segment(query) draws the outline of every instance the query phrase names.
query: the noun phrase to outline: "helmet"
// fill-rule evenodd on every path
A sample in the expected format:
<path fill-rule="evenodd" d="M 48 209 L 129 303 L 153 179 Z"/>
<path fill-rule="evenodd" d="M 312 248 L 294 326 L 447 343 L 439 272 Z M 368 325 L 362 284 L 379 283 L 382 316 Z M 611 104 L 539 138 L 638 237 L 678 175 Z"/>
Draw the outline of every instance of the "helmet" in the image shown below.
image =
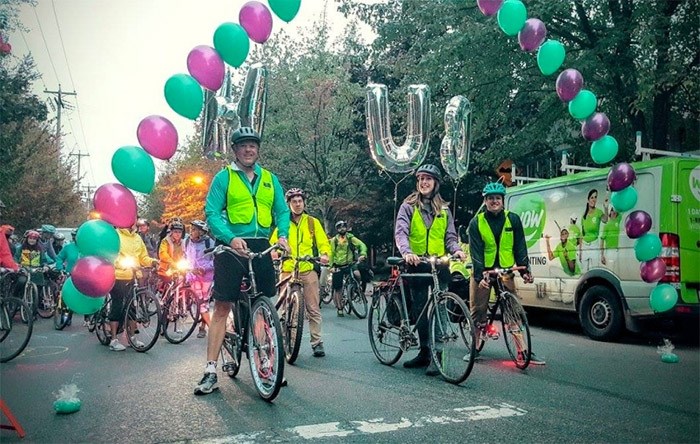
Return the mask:
<path fill-rule="evenodd" d="M 301 196 L 304 200 L 305 198 L 305 192 L 300 188 L 290 188 L 285 194 L 286 201 L 289 202 L 290 199 L 296 196 Z"/>
<path fill-rule="evenodd" d="M 136 225 L 139 226 L 144 225 L 148 226 L 149 225 L 148 221 L 144 218 L 139 218 L 138 220 L 137 218 Z"/>
<path fill-rule="evenodd" d="M 65 240 L 65 235 L 61 233 L 55 233 L 53 236 L 54 239 L 57 240 Z"/>
<path fill-rule="evenodd" d="M 53 225 L 47 224 L 45 224 L 41 226 L 41 232 L 45 233 L 49 233 L 54 234 L 56 229 Z"/>
<path fill-rule="evenodd" d="M 183 223 L 178 220 L 177 220 L 170 223 L 169 228 L 170 231 L 175 230 L 179 230 L 184 231 L 184 227 Z"/>
<path fill-rule="evenodd" d="M 249 127 L 241 127 L 234 132 L 231 137 L 231 141 L 234 145 L 244 141 L 250 140 L 254 141 L 260 145 L 261 140 L 260 135 L 256 131 Z"/>
<path fill-rule="evenodd" d="M 73 229 L 72 231 L 71 229 L 71 236 L 74 237 L 77 235 L 77 231 L 78 231 L 77 229 Z"/>
<path fill-rule="evenodd" d="M 206 223 L 203 221 L 199 220 L 195 220 L 190 224 L 194 227 L 196 227 L 200 229 L 205 232 L 208 231 L 208 227 Z"/>
<path fill-rule="evenodd" d="M 498 182 L 493 183 L 488 183 L 484 188 L 482 192 L 482 196 L 486 197 L 484 196 L 495 194 L 505 196 L 506 192 L 505 186 Z"/>
<path fill-rule="evenodd" d="M 415 175 L 417 176 L 420 174 L 427 174 L 431 176 L 439 182 L 441 174 L 439 168 L 432 164 L 426 164 L 421 166 L 416 170 Z"/>
<path fill-rule="evenodd" d="M 25 238 L 32 238 L 37 239 L 40 237 L 40 233 L 38 231 L 34 230 L 27 230 L 24 235 Z"/>
<path fill-rule="evenodd" d="M 336 222 L 335 226 L 336 230 L 341 229 L 339 228 L 343 227 L 347 228 L 347 222 L 341 220 L 337 222 Z"/>

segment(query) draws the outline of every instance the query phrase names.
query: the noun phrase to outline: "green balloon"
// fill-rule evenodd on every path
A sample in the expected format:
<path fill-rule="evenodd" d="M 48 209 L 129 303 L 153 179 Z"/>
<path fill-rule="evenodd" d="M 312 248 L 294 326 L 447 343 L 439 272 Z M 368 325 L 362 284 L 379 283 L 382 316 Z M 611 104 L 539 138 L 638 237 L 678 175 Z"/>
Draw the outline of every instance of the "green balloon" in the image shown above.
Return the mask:
<path fill-rule="evenodd" d="M 296 16 L 300 8 L 301 0 L 269 0 L 268 2 L 271 9 L 279 18 L 288 23 Z"/>
<path fill-rule="evenodd" d="M 636 240 L 634 250 L 635 248 L 635 255 L 637 260 L 641 262 L 645 262 L 656 258 L 660 254 L 662 246 L 660 238 L 657 234 L 647 233 Z"/>
<path fill-rule="evenodd" d="M 194 121 L 200 115 L 203 105 L 203 94 L 202 89 L 198 82 L 191 76 L 187 74 L 177 74 L 170 77 L 165 83 L 164 92 L 166 100 L 170 107 L 177 113 Z"/>
<path fill-rule="evenodd" d="M 560 68 L 564 61 L 566 54 L 565 46 L 559 41 L 550 39 L 540 46 L 537 56 L 537 60 L 538 66 L 543 75 L 547 76 L 553 74 Z"/>
<path fill-rule="evenodd" d="M 664 312 L 670 310 L 676 305 L 678 298 L 678 294 L 675 288 L 668 284 L 660 284 L 651 291 L 650 298 L 650 307 L 656 312 Z"/>
<path fill-rule="evenodd" d="M 527 10 L 524 4 L 519 0 L 506 0 L 498 11 L 497 18 L 499 26 L 506 35 L 511 36 L 516 36 L 524 26 L 527 19 Z"/>
<path fill-rule="evenodd" d="M 63 300 L 69 309 L 78 314 L 89 315 L 94 313 L 101 309 L 104 303 L 105 297 L 103 296 L 95 298 L 87 296 L 80 292 L 74 285 L 71 278 L 68 278 L 65 282 L 62 289 L 62 294 Z"/>
<path fill-rule="evenodd" d="M 636 205 L 638 197 L 638 194 L 636 190 L 633 186 L 628 186 L 622 190 L 613 192 L 611 194 L 610 200 L 613 207 L 617 213 L 620 213 L 628 211 Z"/>
<path fill-rule="evenodd" d="M 220 25 L 215 31 L 213 38 L 214 47 L 226 63 L 234 67 L 240 67 L 247 57 L 250 47 L 250 43 L 248 35 L 243 27 L 238 24 L 230 22 L 227 22 Z"/>
<path fill-rule="evenodd" d="M 140 147 L 134 146 L 126 146 L 118 149 L 114 154 L 112 158 L 112 170 L 116 178 L 126 187 L 135 191 L 148 194 L 153 190 L 155 183 L 155 168 L 153 160 L 149 154 Z"/>
<path fill-rule="evenodd" d="M 597 104 L 597 99 L 594 93 L 588 90 L 584 89 L 578 93 L 574 99 L 569 102 L 569 112 L 571 116 L 579 120 L 584 120 L 591 116 L 595 111 Z"/>
<path fill-rule="evenodd" d="M 91 220 L 82 224 L 77 232 L 76 241 L 79 250 L 82 256 L 98 256 L 114 262 L 118 254 L 120 246 L 120 239 L 118 234 L 112 225 L 102 220 Z"/>
<path fill-rule="evenodd" d="M 609 135 L 603 137 L 592 143 L 590 151 L 591 156 L 594 162 L 598 164 L 605 164 L 611 161 L 616 157 L 619 148 L 618 143 L 615 138 Z"/>

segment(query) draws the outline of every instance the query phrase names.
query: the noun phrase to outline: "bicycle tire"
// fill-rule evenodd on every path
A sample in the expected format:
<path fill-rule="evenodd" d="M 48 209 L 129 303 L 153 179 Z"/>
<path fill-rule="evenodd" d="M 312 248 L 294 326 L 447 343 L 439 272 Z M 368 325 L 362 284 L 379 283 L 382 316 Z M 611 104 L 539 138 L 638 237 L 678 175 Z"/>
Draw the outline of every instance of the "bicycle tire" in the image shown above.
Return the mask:
<path fill-rule="evenodd" d="M 124 321 L 124 325 L 127 332 L 127 339 L 132 348 L 138 352 L 145 352 L 151 349 L 158 339 L 162 328 L 162 312 L 160 302 L 156 296 L 148 289 L 143 289 L 134 294 L 130 295 L 125 302 L 126 306 L 126 311 Z"/>
<path fill-rule="evenodd" d="M 268 402 L 272 402 L 279 393 L 284 375 L 284 365 L 285 361 L 283 341 L 280 323 L 276 309 L 267 297 L 261 296 L 256 299 L 251 308 L 247 334 L 248 358 L 252 379 L 260 397 Z"/>
<path fill-rule="evenodd" d="M 94 314 L 93 329 L 99 341 L 102 345 L 109 345 L 111 338 L 111 332 L 110 323 L 108 316 L 111 309 L 111 298 L 108 294 L 104 305 L 98 312 Z"/>
<path fill-rule="evenodd" d="M 240 307 L 239 302 L 235 302 L 232 307 L 232 311 L 229 315 L 230 324 L 227 322 L 225 335 L 221 350 L 222 368 L 230 378 L 235 378 L 240 370 L 241 366 L 242 350 L 242 343 L 241 328 L 238 328 L 241 324 Z"/>
<path fill-rule="evenodd" d="M 400 326 L 389 320 L 387 314 L 390 309 L 400 314 L 401 310 L 399 302 L 396 298 L 389 294 L 383 292 L 375 296 L 369 308 L 368 319 L 368 329 L 370 344 L 373 351 L 378 360 L 384 365 L 391 366 L 397 362 L 401 357 L 403 353 L 400 344 Z"/>
<path fill-rule="evenodd" d="M 476 343 L 475 328 L 469 310 L 459 296 L 450 292 L 445 292 L 438 299 L 436 305 L 431 307 L 429 314 L 429 338 L 431 354 L 431 358 L 446 381 L 455 384 L 459 384 L 467 379 L 473 367 L 476 354 Z"/>
<path fill-rule="evenodd" d="M 352 311 L 352 305 L 350 284 L 346 281 L 343 286 L 341 294 L 341 298 L 343 303 L 343 310 L 349 315 Z"/>
<path fill-rule="evenodd" d="M 59 292 L 56 299 L 56 308 L 54 311 L 53 319 L 54 321 L 54 329 L 59 331 L 64 329 L 67 326 L 70 314 L 70 310 L 63 304 L 62 296 L 62 292 Z"/>
<path fill-rule="evenodd" d="M 172 294 L 168 297 L 167 303 L 163 307 L 163 333 L 165 337 L 170 343 L 179 344 L 183 342 L 191 336 L 200 321 L 200 313 L 198 301 L 191 289 L 187 288 L 181 288 L 181 297 L 184 301 L 184 313 L 181 306 L 173 308 L 174 298 Z"/>
<path fill-rule="evenodd" d="M 299 285 L 289 287 L 287 296 L 288 300 L 286 305 L 287 309 L 284 319 L 279 318 L 283 328 L 285 357 L 287 362 L 291 365 L 296 361 L 300 350 L 303 333 L 305 305 L 304 306 L 303 290 Z"/>
<path fill-rule="evenodd" d="M 352 284 L 350 298 L 352 302 L 351 308 L 354 314 L 360 319 L 366 319 L 368 312 L 368 305 L 367 300 L 365 295 L 356 283 Z"/>
<path fill-rule="evenodd" d="M 22 320 L 26 323 L 29 316 L 33 318 L 37 308 L 38 292 L 38 287 L 33 283 L 27 283 L 25 287 L 23 295 L 23 301 L 26 302 L 28 307 L 30 311 L 25 314 L 23 311 L 22 315 Z"/>
<path fill-rule="evenodd" d="M 531 359 L 531 341 L 529 325 L 525 311 L 515 295 L 507 291 L 502 294 L 503 301 L 501 305 L 502 321 L 502 329 L 506 346 L 511 357 L 517 368 L 522 370 L 527 368 Z"/>
<path fill-rule="evenodd" d="M 8 362 L 18 356 L 24 351 L 30 340 L 33 330 L 33 317 L 24 315 L 23 313 L 30 313 L 30 307 L 23 300 L 13 297 L 5 297 L 0 300 L 0 316 L 2 316 L 0 323 L 3 332 L 0 341 L 0 363 Z M 27 316 L 27 320 L 23 319 Z"/>
<path fill-rule="evenodd" d="M 57 287 L 54 282 L 50 282 L 46 285 L 42 286 L 41 294 L 38 298 L 37 303 L 37 313 L 41 318 L 46 319 L 52 318 L 54 314 L 56 306 L 56 299 Z"/>

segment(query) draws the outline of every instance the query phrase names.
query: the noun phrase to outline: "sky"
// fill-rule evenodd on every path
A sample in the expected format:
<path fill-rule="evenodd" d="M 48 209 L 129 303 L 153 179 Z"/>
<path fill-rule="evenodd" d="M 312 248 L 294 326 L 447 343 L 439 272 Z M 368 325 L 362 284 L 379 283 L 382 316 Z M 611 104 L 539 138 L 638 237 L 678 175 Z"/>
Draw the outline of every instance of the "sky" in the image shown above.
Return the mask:
<path fill-rule="evenodd" d="M 23 5 L 20 11 L 20 20 L 27 30 L 9 35 L 13 55 L 20 57 L 31 52 L 42 78 L 34 84 L 34 92 L 42 99 L 54 98 L 43 90 L 57 91 L 60 83 L 62 91 L 76 92 L 78 96 L 64 96 L 67 102 L 77 107 L 62 111 L 63 154 L 77 153 L 90 154 L 81 158 L 82 179 L 81 186 L 97 186 L 116 181 L 111 170 L 111 159 L 114 152 L 122 146 L 137 145 L 136 128 L 144 117 L 155 114 L 169 118 L 178 130 L 180 144 L 194 132 L 193 122 L 175 113 L 166 103 L 163 92 L 164 83 L 172 74 L 187 73 L 186 58 L 191 49 L 198 45 L 212 45 L 214 30 L 223 22 L 238 22 L 238 12 L 247 0 L 38 0 L 37 6 Z M 293 38 L 303 35 L 304 29 L 321 17 L 324 2 L 320 0 L 303 0 L 298 14 L 291 23 L 284 23 L 273 14 L 273 35 L 282 29 Z M 331 0 L 327 2 L 327 17 L 336 33 L 341 33 L 347 22 Z M 55 119 L 56 111 L 49 106 L 49 117 Z M 155 159 L 156 167 L 162 167 L 162 161 Z M 256 44 L 251 41 L 251 53 Z"/>

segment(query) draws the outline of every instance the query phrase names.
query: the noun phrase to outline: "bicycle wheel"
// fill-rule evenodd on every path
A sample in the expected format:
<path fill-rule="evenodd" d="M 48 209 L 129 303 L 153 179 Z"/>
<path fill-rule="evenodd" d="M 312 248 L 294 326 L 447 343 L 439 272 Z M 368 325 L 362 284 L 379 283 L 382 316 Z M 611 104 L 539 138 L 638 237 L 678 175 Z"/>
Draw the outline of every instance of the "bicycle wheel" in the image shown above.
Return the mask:
<path fill-rule="evenodd" d="M 241 324 L 240 309 L 239 302 L 234 303 L 226 325 L 226 331 L 220 354 L 222 361 L 222 370 L 226 372 L 229 377 L 234 378 L 238 373 L 241 367 L 242 347 Z"/>
<path fill-rule="evenodd" d="M 56 295 L 58 291 L 57 285 L 52 281 L 41 287 L 41 291 L 39 293 L 37 303 L 37 313 L 41 318 L 48 319 L 54 315 L 56 304 Z"/>
<path fill-rule="evenodd" d="M 353 283 L 350 289 L 350 300 L 352 301 L 351 308 L 353 312 L 358 318 L 363 319 L 367 317 L 368 304 L 365 295 L 357 284 L 358 283 Z"/>
<path fill-rule="evenodd" d="M 531 351 L 530 332 L 525 311 L 515 295 L 509 292 L 504 292 L 501 306 L 502 314 L 502 326 L 504 338 L 509 353 L 517 368 L 524 369 L 528 367 L 531 357 L 530 355 Z"/>
<path fill-rule="evenodd" d="M 143 289 L 128 298 L 125 319 L 125 326 L 129 343 L 134 350 L 141 352 L 146 352 L 155 344 L 161 331 L 162 326 L 161 322 L 162 318 L 160 303 L 153 293 L 147 289 Z"/>
<path fill-rule="evenodd" d="M 28 317 L 33 317 L 36 312 L 37 308 L 38 294 L 38 287 L 33 283 L 27 283 L 25 287 L 23 298 L 23 300 L 29 308 L 28 312 L 22 314 L 22 320 L 27 323 Z"/>
<path fill-rule="evenodd" d="M 372 298 L 372 303 L 369 308 L 368 327 L 370 344 L 375 355 L 382 364 L 390 366 L 394 364 L 401 358 L 403 351 L 400 346 L 400 318 L 401 310 L 398 299 L 386 293 L 380 293 Z"/>
<path fill-rule="evenodd" d="M 103 345 L 109 345 L 111 338 L 110 322 L 108 318 L 108 315 L 111 309 L 111 297 L 108 295 L 102 308 L 96 313 L 92 315 L 94 317 L 92 323 L 88 325 L 93 328 L 99 341 Z"/>
<path fill-rule="evenodd" d="M 439 297 L 435 305 L 431 309 L 429 315 L 429 339 L 432 358 L 443 377 L 449 382 L 458 384 L 466 380 L 472 370 L 476 353 L 475 329 L 468 309 L 459 296 L 450 292 L 446 292 Z"/>
<path fill-rule="evenodd" d="M 166 339 L 173 344 L 180 344 L 190 337 L 200 321 L 200 313 L 198 301 L 191 289 L 187 288 L 180 289 L 180 301 L 176 298 L 170 298 L 169 301 L 163 309 L 163 332 Z"/>
<path fill-rule="evenodd" d="M 30 307 L 23 301 L 14 297 L 5 297 L 0 300 L 0 363 L 4 363 L 9 361 L 20 355 L 24 350 L 30 340 L 33 329 L 33 316 L 28 315 L 30 312 Z"/>
<path fill-rule="evenodd" d="M 279 393 L 284 374 L 284 350 L 280 322 L 276 310 L 267 297 L 261 295 L 252 305 L 247 336 L 249 362 L 252 378 L 260 397 L 270 403 Z"/>
<path fill-rule="evenodd" d="M 287 312 L 283 314 L 284 318 L 279 318 L 282 325 L 284 337 L 284 347 L 286 360 L 288 364 L 293 364 L 298 356 L 302 340 L 303 332 L 305 307 L 302 287 L 295 285 L 289 288 L 287 295 L 288 300 L 286 306 Z"/>
<path fill-rule="evenodd" d="M 70 317 L 70 310 L 63 304 L 62 295 L 60 292 L 57 295 L 56 303 L 56 307 L 53 314 L 54 326 L 55 330 L 63 330 L 66 326 Z"/>
<path fill-rule="evenodd" d="M 332 273 L 329 272 L 326 281 L 320 283 L 321 287 L 320 291 L 321 295 L 321 302 L 325 304 L 330 304 L 333 299 L 332 278 Z"/>
<path fill-rule="evenodd" d="M 343 310 L 349 315 L 352 311 L 351 288 L 350 290 L 351 283 L 345 282 L 342 289 L 341 296 L 343 304 Z"/>

